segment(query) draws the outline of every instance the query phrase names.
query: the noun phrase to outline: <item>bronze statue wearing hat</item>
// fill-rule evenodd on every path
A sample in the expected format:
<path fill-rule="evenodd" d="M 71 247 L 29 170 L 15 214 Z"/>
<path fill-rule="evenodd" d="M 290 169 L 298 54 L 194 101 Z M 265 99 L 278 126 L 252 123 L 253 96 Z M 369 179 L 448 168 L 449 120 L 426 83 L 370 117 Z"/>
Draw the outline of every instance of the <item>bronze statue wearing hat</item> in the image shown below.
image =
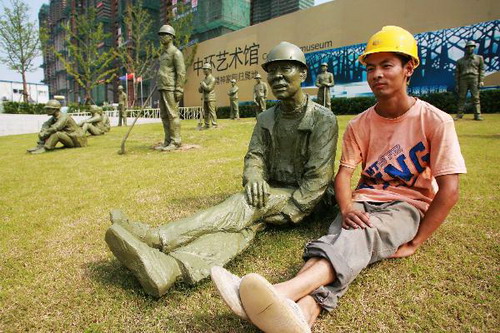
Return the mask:
<path fill-rule="evenodd" d="M 321 72 L 317 76 L 315 84 L 318 88 L 317 99 L 317 103 L 331 109 L 331 99 L 330 88 L 334 86 L 334 78 L 333 74 L 327 71 L 328 67 L 328 63 L 321 63 Z"/>
<path fill-rule="evenodd" d="M 465 109 L 465 103 L 467 92 L 470 91 L 472 104 L 474 105 L 474 120 L 484 120 L 481 116 L 480 99 L 479 89 L 484 85 L 483 81 L 484 77 L 484 61 L 482 56 L 474 54 L 474 50 L 477 44 L 473 41 L 467 41 L 465 49 L 465 56 L 458 60 L 456 66 L 456 91 L 458 94 L 458 98 L 457 115 L 454 120 L 462 119 Z"/>
<path fill-rule="evenodd" d="M 183 88 L 185 81 L 185 73 L 186 73 L 184 60 L 182 52 L 173 44 L 175 37 L 175 29 L 169 25 L 163 25 L 160 29 L 158 33 L 162 47 L 162 51 L 159 60 L 159 68 L 157 76 L 157 87 L 160 97 L 159 103 L 160 109 L 160 116 L 163 124 L 164 134 L 164 142 L 154 149 L 165 151 L 169 151 L 177 149 L 181 145 L 180 126 L 180 119 L 178 109 L 178 105 L 183 95 Z"/>

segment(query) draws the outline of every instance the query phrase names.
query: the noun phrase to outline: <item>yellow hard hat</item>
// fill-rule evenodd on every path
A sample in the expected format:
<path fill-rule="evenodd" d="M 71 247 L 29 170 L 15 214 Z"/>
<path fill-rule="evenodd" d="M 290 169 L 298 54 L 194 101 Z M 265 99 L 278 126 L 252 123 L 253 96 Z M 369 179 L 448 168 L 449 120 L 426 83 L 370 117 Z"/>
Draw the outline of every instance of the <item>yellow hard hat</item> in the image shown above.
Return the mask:
<path fill-rule="evenodd" d="M 411 57 L 415 63 L 415 67 L 419 66 L 420 60 L 419 62 L 417 43 L 412 34 L 403 28 L 396 26 L 384 26 L 381 30 L 374 34 L 368 41 L 365 51 L 357 58 L 363 65 L 367 65 L 364 60 L 369 54 L 384 52 L 393 52 L 403 54 Z"/>

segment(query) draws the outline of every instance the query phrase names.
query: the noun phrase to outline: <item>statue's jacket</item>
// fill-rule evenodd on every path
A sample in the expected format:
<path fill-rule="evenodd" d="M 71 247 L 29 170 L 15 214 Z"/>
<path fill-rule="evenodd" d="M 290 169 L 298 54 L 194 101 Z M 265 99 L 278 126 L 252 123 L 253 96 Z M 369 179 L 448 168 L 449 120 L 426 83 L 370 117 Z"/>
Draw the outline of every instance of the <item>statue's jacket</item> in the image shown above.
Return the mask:
<path fill-rule="evenodd" d="M 455 73 L 457 81 L 463 78 L 473 77 L 477 78 L 479 82 L 482 82 L 484 77 L 484 60 L 482 56 L 474 54 L 470 55 L 472 56 L 467 57 L 463 57 L 457 61 L 456 68 L 456 73 Z"/>
<path fill-rule="evenodd" d="M 294 167 L 296 183 L 298 187 L 293 191 L 292 200 L 299 210 L 307 215 L 311 212 L 322 198 L 326 191 L 333 193 L 332 179 L 334 174 L 334 164 L 338 134 L 338 126 L 335 115 L 328 109 L 314 102 L 308 97 L 305 113 L 298 127 L 299 137 L 293 150 L 294 154 L 293 159 L 295 163 Z M 245 159 L 243 178 L 243 187 L 251 179 L 258 177 L 265 180 L 272 186 L 276 186 L 269 176 L 275 165 L 280 162 L 277 158 L 276 145 L 273 130 L 276 123 L 276 113 L 281 104 L 277 104 L 257 116 L 257 123 L 254 130 Z"/>
<path fill-rule="evenodd" d="M 72 140 L 76 148 L 77 147 L 82 147 L 86 146 L 87 141 L 82 129 L 74 120 L 69 114 L 59 113 L 57 117 L 53 116 L 42 125 L 42 130 L 47 132 L 51 135 L 57 132 L 65 132 Z"/>
<path fill-rule="evenodd" d="M 215 87 L 216 81 L 212 74 L 208 74 L 201 82 L 200 85 L 199 92 L 203 94 L 203 98 L 205 102 L 209 102 L 216 101 Z"/>
<path fill-rule="evenodd" d="M 157 78 L 157 89 L 159 90 L 183 92 L 183 88 L 186 74 L 184 59 L 181 51 L 176 48 L 172 43 L 159 57 L 159 68 Z"/>

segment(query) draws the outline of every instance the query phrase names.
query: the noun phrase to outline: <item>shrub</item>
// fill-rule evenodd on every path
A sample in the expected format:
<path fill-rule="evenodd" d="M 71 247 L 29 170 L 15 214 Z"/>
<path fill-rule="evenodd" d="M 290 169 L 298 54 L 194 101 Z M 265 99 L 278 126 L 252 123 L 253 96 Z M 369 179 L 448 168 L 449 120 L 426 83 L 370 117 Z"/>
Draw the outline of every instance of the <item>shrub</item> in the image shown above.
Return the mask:
<path fill-rule="evenodd" d="M 33 104 L 22 102 L 14 102 L 6 101 L 8 102 L 4 102 L 4 113 L 13 114 L 45 114 L 44 109 L 44 104 L 39 103 Z"/>

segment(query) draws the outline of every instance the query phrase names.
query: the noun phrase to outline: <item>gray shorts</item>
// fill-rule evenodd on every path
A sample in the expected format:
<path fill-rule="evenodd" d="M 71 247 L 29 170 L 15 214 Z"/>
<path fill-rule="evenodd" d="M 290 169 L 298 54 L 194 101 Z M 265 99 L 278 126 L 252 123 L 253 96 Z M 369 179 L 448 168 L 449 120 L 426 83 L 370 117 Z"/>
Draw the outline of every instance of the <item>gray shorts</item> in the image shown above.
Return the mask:
<path fill-rule="evenodd" d="M 328 311 L 332 310 L 337 306 L 338 300 L 347 290 L 349 285 L 362 270 L 370 264 L 389 257 L 396 252 L 399 246 L 413 239 L 417 231 L 421 218 L 420 212 L 413 206 L 403 201 L 395 201 L 385 203 L 363 202 L 354 202 L 354 208 L 369 213 L 373 228 L 359 229 L 342 229 L 342 217 L 339 213 L 329 228 L 328 234 L 307 244 L 303 256 L 304 260 L 314 257 L 326 258 L 332 265 L 336 273 L 336 280 L 330 285 L 318 288 L 311 295 L 322 308 Z"/>

